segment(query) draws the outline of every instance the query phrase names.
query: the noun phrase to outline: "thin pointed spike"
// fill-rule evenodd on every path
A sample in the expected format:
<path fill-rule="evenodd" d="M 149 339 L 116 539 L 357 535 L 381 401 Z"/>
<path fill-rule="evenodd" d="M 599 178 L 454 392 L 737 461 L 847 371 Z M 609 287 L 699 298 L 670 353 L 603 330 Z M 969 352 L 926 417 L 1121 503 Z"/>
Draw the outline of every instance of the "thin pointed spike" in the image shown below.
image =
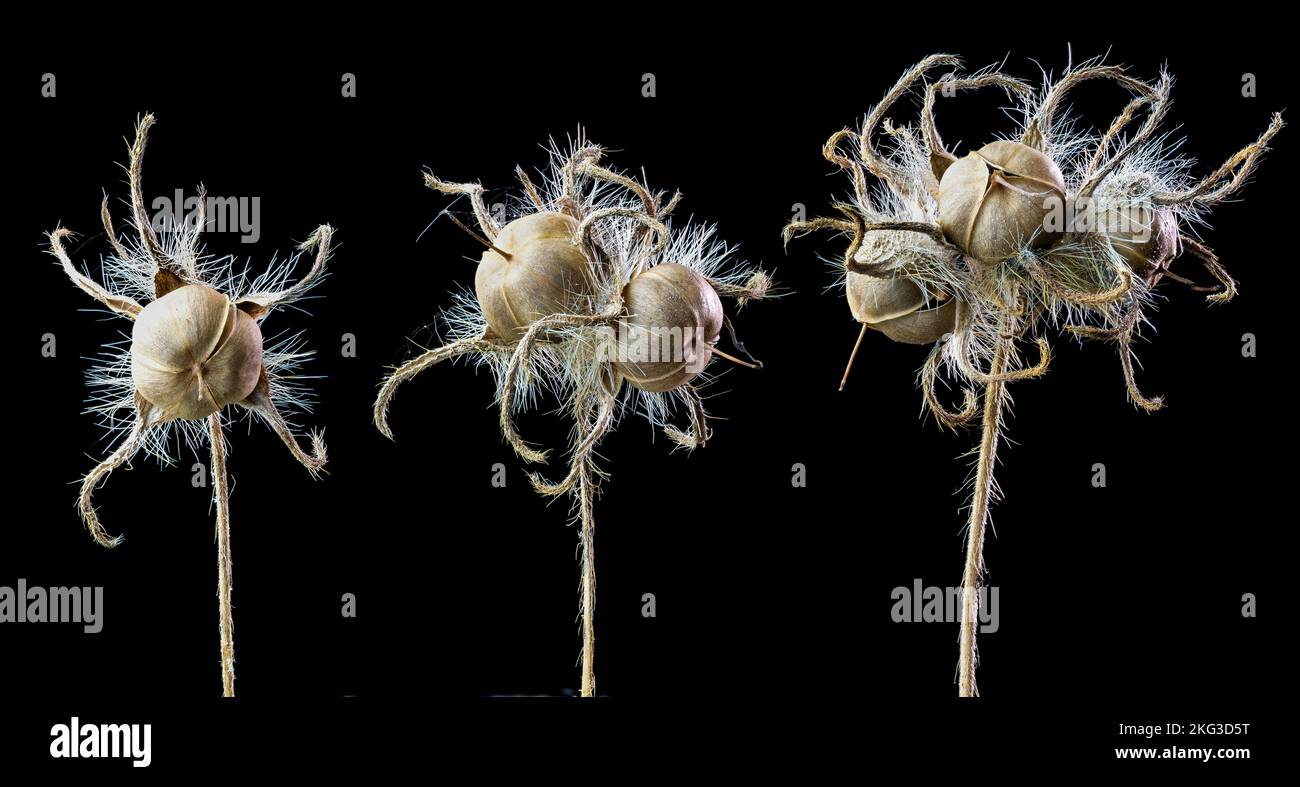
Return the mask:
<path fill-rule="evenodd" d="M 452 214 L 448 212 L 444 211 L 444 213 L 455 225 L 472 238 L 483 245 L 490 250 L 498 254 L 507 260 L 511 260 L 513 255 L 501 249 L 488 240 L 472 230 Z"/>
<path fill-rule="evenodd" d="M 747 368 L 756 369 L 761 369 L 763 365 L 743 360 L 729 354 L 719 349 L 715 346 L 710 346 L 711 353 L 733 363 Z"/>
<path fill-rule="evenodd" d="M 854 345 L 850 356 L 842 377 L 838 390 L 843 391 L 846 386 L 848 378 L 856 358 L 857 353 L 868 330 L 868 325 L 864 322 Z"/>
<path fill-rule="evenodd" d="M 465 195 L 470 198 L 471 206 L 479 223 L 484 235 L 490 240 L 495 240 L 500 230 L 487 207 L 483 197 L 484 189 L 482 185 L 474 184 L 454 183 L 443 181 L 435 176 L 430 172 L 424 172 L 424 178 L 426 186 L 441 193 Z"/>

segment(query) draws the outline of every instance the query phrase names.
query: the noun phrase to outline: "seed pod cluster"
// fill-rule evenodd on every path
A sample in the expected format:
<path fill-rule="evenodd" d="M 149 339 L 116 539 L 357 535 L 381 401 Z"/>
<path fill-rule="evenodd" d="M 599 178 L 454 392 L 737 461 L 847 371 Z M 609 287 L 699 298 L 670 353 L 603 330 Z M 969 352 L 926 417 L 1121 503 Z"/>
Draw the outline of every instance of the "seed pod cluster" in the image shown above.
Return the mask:
<path fill-rule="evenodd" d="M 144 306 L 133 325 L 131 349 L 132 373 L 140 394 L 169 417 L 183 419 L 200 419 L 247 398 L 260 380 L 263 363 L 263 339 L 258 323 L 223 294 L 204 284 L 193 284 L 178 288 Z"/>
<path fill-rule="evenodd" d="M 382 385 L 373 409 L 376 427 L 389 438 L 388 409 L 398 385 L 440 362 L 466 355 L 496 375 L 500 434 L 523 461 L 541 463 L 550 457 L 520 437 L 513 418 L 545 392 L 559 397 L 558 410 L 574 420 L 564 477 L 553 482 L 534 472 L 528 476 L 535 490 L 549 498 L 571 495 L 581 524 L 582 696 L 594 696 L 595 595 L 594 500 L 602 473 L 596 462 L 596 449 L 623 409 L 640 411 L 677 446 L 692 449 L 705 445 L 711 434 L 699 389 L 701 373 L 715 355 L 748 366 L 759 366 L 730 356 L 716 346 L 726 321 L 721 298 L 731 297 L 741 304 L 766 297 L 771 282 L 765 273 L 733 264 L 731 247 L 713 238 L 713 227 L 686 220 L 674 228 L 666 221 L 681 197 L 651 192 L 645 184 L 599 163 L 605 151 L 579 138 L 568 152 L 553 147 L 551 165 L 539 187 L 521 168 L 516 171 L 525 198 L 514 203 L 515 215 L 502 226 L 487 208 L 480 184 L 446 182 L 426 173 L 425 184 L 442 193 L 469 197 L 479 232 L 460 226 L 489 248 L 478 265 L 473 299 L 462 295 L 442 317 L 452 340 L 397 367 Z M 685 408 L 691 426 L 677 427 L 669 419 Z"/>
<path fill-rule="evenodd" d="M 950 74 L 925 86 L 920 129 L 894 123 L 885 113 L 936 68 L 961 68 L 958 57 L 934 54 L 906 71 L 869 114 L 859 131 L 836 131 L 823 147 L 823 156 L 852 177 L 853 200 L 836 206 L 844 217 L 794 221 L 785 236 L 829 228 L 853 238 L 844 257 L 848 301 L 856 319 L 899 341 L 933 344 L 919 374 L 926 408 L 944 427 L 956 428 L 977 418 L 982 428 L 968 507 L 958 682 L 960 696 L 979 696 L 975 678 L 978 597 L 984 574 L 985 527 L 996 488 L 993 478 L 1010 383 L 1043 376 L 1051 359 L 1048 335 L 1059 328 L 1077 338 L 1106 340 L 1117 348 L 1129 401 L 1148 412 L 1163 408 L 1163 397 L 1145 397 L 1134 379 L 1133 341 L 1145 322 L 1151 288 L 1164 276 L 1208 292 L 1207 300 L 1219 304 L 1234 297 L 1235 283 L 1212 249 L 1181 227 L 1204 222 L 1206 210 L 1233 195 L 1247 181 L 1268 144 L 1284 125 L 1278 113 L 1260 136 L 1198 182 L 1188 176 L 1187 160 L 1174 155 L 1178 146 L 1159 132 L 1171 99 L 1172 77 L 1165 72 L 1152 84 L 1094 60 L 1074 66 L 1041 90 L 994 70 Z M 938 95 L 993 86 L 1019 97 L 1023 113 L 1018 138 L 992 142 L 960 159 L 945 149 L 933 113 Z M 1074 86 L 1096 80 L 1112 81 L 1130 94 L 1128 102 L 1102 133 L 1091 135 L 1059 109 Z M 1202 286 L 1168 269 L 1184 253 L 1197 257 L 1219 286 Z M 947 376 L 964 388 L 961 409 L 951 409 L 940 392 Z M 896 142 L 886 154 L 876 149 L 873 138 L 881 127 Z M 1021 343 L 1037 344 L 1038 363 L 1022 361 Z M 845 141 L 854 143 L 851 155 L 840 150 Z M 934 253 L 937 242 L 953 253 Z"/>

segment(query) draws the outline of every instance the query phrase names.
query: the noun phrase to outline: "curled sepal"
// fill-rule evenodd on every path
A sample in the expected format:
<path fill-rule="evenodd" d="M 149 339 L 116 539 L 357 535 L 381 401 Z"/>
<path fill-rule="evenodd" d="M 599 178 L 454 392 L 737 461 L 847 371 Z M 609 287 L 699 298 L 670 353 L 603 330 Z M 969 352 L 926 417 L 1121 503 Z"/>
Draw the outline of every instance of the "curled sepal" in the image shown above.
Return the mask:
<path fill-rule="evenodd" d="M 581 434 L 573 450 L 569 470 L 565 478 L 556 483 L 551 483 L 537 473 L 530 473 L 529 478 L 535 490 L 544 496 L 555 497 L 572 491 L 579 480 L 597 444 L 609 430 L 613 424 L 616 401 L 614 397 L 606 393 L 601 397 L 600 406 L 595 419 Z"/>
<path fill-rule="evenodd" d="M 391 401 L 399 385 L 413 378 L 426 369 L 443 361 L 473 352 L 488 353 L 510 351 L 509 347 L 495 343 L 485 335 L 478 337 L 458 340 L 428 351 L 398 367 L 384 380 L 373 408 L 374 424 L 383 435 L 391 440 L 395 439 L 388 422 L 388 412 Z"/>
<path fill-rule="evenodd" d="M 1211 292 L 1207 297 L 1208 303 L 1221 304 L 1230 301 L 1237 293 L 1236 283 L 1219 261 L 1217 255 L 1210 247 L 1183 234 L 1180 239 L 1181 246 L 1201 260 L 1204 267 L 1220 283 L 1220 288 Z"/>
<path fill-rule="evenodd" d="M 67 255 L 61 239 L 72 236 L 72 232 L 65 228 L 60 227 L 47 234 L 50 245 L 50 253 L 58 259 L 64 271 L 73 283 L 93 298 L 117 314 L 133 319 L 141 312 L 142 306 L 129 297 L 114 294 L 78 270 Z"/>
<path fill-rule="evenodd" d="M 970 379 L 983 384 L 1006 382 L 1037 378 L 1045 374 L 1050 364 L 1051 356 L 1051 347 L 1045 338 L 1039 337 L 1036 341 L 1039 354 L 1039 361 L 1033 366 L 1014 369 L 1007 371 L 985 372 L 975 367 L 965 353 L 956 353 L 955 357 L 958 367 L 963 374 Z"/>
<path fill-rule="evenodd" d="M 251 293 L 239 299 L 236 303 L 237 307 L 254 318 L 259 320 L 271 310 L 299 299 L 318 283 L 324 274 L 326 264 L 330 256 L 333 231 L 331 225 L 321 225 L 298 247 L 303 251 L 315 250 L 315 257 L 311 268 L 297 283 L 285 289 L 271 292 L 259 292 Z"/>
<path fill-rule="evenodd" d="M 936 390 L 936 384 L 939 378 L 939 368 L 945 348 L 941 345 L 934 347 L 922 368 L 921 382 L 926 404 L 941 425 L 954 430 L 969 421 L 978 412 L 978 398 L 972 388 L 965 388 L 962 409 L 955 412 L 947 409 L 939 399 Z"/>
<path fill-rule="evenodd" d="M 742 307 L 751 300 L 760 300 L 770 297 L 780 297 L 772 295 L 773 282 L 770 275 L 765 271 L 757 270 L 742 284 L 715 278 L 707 278 L 708 282 L 721 297 L 730 297 L 737 300 L 738 308 Z"/>
<path fill-rule="evenodd" d="M 697 389 L 693 386 L 687 385 L 682 388 L 682 393 L 687 399 L 690 407 L 691 427 L 689 431 L 684 431 L 672 426 L 665 427 L 663 433 L 678 446 L 690 451 L 699 447 L 703 447 L 712 436 L 712 431 L 707 423 L 707 413 L 704 408 L 702 399 Z"/>
<path fill-rule="evenodd" d="M 129 151 L 128 174 L 134 220 L 142 248 L 148 253 L 155 265 L 155 298 L 159 298 L 171 291 L 187 284 L 197 282 L 197 276 L 194 270 L 171 256 L 163 249 L 156 235 L 147 209 L 142 186 L 143 161 L 148 139 L 148 133 L 157 120 L 152 113 L 147 113 L 138 122 L 134 141 Z"/>
<path fill-rule="evenodd" d="M 136 419 L 129 433 L 112 453 L 84 477 L 77 501 L 78 512 L 95 541 L 104 547 L 111 548 L 121 544 L 122 536 L 109 536 L 99 518 L 92 499 L 95 489 L 111 472 L 130 460 L 139 450 L 148 431 L 168 420 L 161 411 L 136 393 L 135 399 Z"/>
<path fill-rule="evenodd" d="M 538 463 L 545 462 L 549 454 L 548 450 L 536 450 L 524 441 L 515 428 L 512 414 L 515 395 L 520 376 L 528 367 L 534 347 L 549 331 L 566 328 L 604 324 L 617 319 L 617 314 L 582 315 L 570 314 L 553 314 L 535 321 L 524 334 L 512 354 L 502 379 L 499 401 L 499 425 L 503 436 L 517 454 L 527 462 Z"/>
<path fill-rule="evenodd" d="M 304 451 L 300 446 L 291 428 L 277 409 L 271 395 L 269 379 L 264 368 L 260 381 L 253 393 L 239 404 L 260 416 L 281 439 L 293 457 L 303 465 L 313 477 L 318 477 L 325 472 L 324 468 L 327 461 L 326 449 L 322 431 L 314 431 L 310 433 L 311 447 L 310 453 Z"/>
<path fill-rule="evenodd" d="M 1139 326 L 1140 312 L 1134 307 L 1116 325 L 1108 327 L 1073 325 L 1065 326 L 1075 335 L 1085 339 L 1108 340 L 1116 342 L 1121 363 L 1126 390 L 1130 401 L 1139 408 L 1147 412 L 1156 412 L 1165 406 L 1164 396 L 1147 397 L 1137 385 L 1135 370 L 1135 358 L 1132 348 L 1132 340 Z"/>

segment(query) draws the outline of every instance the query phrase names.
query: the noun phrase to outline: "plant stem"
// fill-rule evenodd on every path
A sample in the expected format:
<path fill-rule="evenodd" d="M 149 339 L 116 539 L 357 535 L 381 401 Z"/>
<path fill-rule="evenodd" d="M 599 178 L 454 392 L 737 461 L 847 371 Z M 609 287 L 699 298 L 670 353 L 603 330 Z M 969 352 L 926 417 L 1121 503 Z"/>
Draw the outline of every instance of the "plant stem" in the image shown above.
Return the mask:
<path fill-rule="evenodd" d="M 581 596 L 582 627 L 583 631 L 581 697 L 595 697 L 594 651 L 595 643 L 594 610 L 596 598 L 595 593 L 594 516 L 589 462 L 584 457 L 579 479 L 579 489 L 581 516 L 582 567 Z"/>
<path fill-rule="evenodd" d="M 967 532 L 968 537 L 963 582 L 959 669 L 959 697 L 978 697 L 975 673 L 977 660 L 978 592 L 983 570 L 983 553 L 984 533 L 993 485 L 993 475 L 1001 424 L 1001 411 L 1006 385 L 1005 381 L 994 379 L 985 385 L 982 425 L 982 436 Z M 990 367 L 990 375 L 996 377 L 1003 373 L 1011 346 L 1014 318 L 1009 316 L 1003 322 L 1003 333 L 996 348 Z"/>
<path fill-rule="evenodd" d="M 209 416 L 212 468 L 216 509 L 216 524 L 218 547 L 218 594 L 220 613 L 220 631 L 223 697 L 234 697 L 234 678 L 233 615 L 231 600 L 232 578 L 232 564 L 230 542 L 229 504 L 224 439 L 219 412 Z"/>

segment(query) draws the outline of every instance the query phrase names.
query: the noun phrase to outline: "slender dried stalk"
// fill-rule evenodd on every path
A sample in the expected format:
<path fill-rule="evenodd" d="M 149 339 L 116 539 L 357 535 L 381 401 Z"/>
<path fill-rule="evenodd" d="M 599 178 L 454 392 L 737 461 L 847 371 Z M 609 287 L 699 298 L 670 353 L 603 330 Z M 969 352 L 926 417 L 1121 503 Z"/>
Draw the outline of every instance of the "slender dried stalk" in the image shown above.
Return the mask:
<path fill-rule="evenodd" d="M 219 411 L 208 417 L 211 447 L 212 472 L 216 507 L 216 526 L 218 546 L 218 594 L 220 613 L 220 630 L 223 697 L 234 697 L 234 678 L 233 615 L 231 600 L 232 580 L 232 562 L 230 546 L 229 504 L 224 439 Z"/>
<path fill-rule="evenodd" d="M 595 647 L 595 628 L 594 617 L 596 576 L 595 570 L 593 496 L 590 462 L 584 458 L 579 479 L 579 488 L 581 519 L 582 566 L 581 591 L 582 626 L 583 632 L 581 697 L 595 697 L 594 651 Z"/>
<path fill-rule="evenodd" d="M 959 670 L 959 697 L 978 697 L 975 674 L 977 660 L 978 592 L 983 570 L 984 529 L 988 518 L 988 510 L 993 490 L 993 476 L 997 447 L 1002 424 L 1002 407 L 1007 380 L 1002 376 L 1013 341 L 1015 318 L 1008 314 L 1003 321 L 1004 330 L 991 363 L 989 377 L 985 387 L 981 442 L 968 524 L 966 558 L 963 583 Z"/>

